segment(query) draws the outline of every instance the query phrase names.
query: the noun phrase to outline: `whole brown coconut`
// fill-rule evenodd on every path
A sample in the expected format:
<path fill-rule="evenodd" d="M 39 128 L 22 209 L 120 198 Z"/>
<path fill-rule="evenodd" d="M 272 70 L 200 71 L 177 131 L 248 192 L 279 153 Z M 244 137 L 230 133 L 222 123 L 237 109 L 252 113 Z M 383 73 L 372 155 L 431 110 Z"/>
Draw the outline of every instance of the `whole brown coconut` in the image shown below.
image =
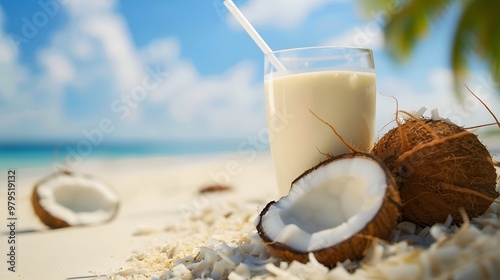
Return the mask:
<path fill-rule="evenodd" d="M 476 135 L 452 123 L 441 120 L 419 119 L 409 119 L 387 133 L 375 145 L 371 153 L 382 160 L 395 176 L 403 205 L 402 212 L 403 218 L 416 223 L 429 226 L 444 222 L 450 214 L 455 223 L 462 221 L 460 209 L 464 209 L 469 217 L 473 217 L 483 214 L 499 195 L 495 190 L 496 186 L 497 175 L 491 156 L 486 148 L 479 140 Z"/>

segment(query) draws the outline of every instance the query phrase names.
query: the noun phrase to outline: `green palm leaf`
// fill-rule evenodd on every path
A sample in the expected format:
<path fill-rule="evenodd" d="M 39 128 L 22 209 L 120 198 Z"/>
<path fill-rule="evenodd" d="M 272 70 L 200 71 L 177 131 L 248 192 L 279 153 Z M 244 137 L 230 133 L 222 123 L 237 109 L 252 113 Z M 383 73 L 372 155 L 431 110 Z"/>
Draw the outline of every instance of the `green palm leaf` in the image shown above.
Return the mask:
<path fill-rule="evenodd" d="M 475 0 L 464 4 L 462 15 L 458 23 L 454 39 L 452 54 L 452 65 L 455 73 L 459 74 L 467 70 L 467 61 L 472 52 L 488 64 L 493 77 L 500 81 L 500 17 L 497 11 L 500 11 L 500 1 L 496 0 Z"/>
<path fill-rule="evenodd" d="M 450 51 L 450 63 L 453 70 L 456 84 L 464 77 L 470 67 L 470 59 L 475 56 L 487 64 L 498 86 L 500 79 L 500 17 L 498 13 L 500 6 L 500 0 L 405 0 L 398 1 L 390 0 L 361 0 L 368 10 L 387 10 L 392 13 L 384 28 L 386 49 L 398 60 L 403 61 L 409 57 L 417 44 L 428 32 L 433 23 L 440 17 L 445 16 L 448 9 L 460 4 L 461 15 L 457 23 L 453 37 L 453 44 Z"/>

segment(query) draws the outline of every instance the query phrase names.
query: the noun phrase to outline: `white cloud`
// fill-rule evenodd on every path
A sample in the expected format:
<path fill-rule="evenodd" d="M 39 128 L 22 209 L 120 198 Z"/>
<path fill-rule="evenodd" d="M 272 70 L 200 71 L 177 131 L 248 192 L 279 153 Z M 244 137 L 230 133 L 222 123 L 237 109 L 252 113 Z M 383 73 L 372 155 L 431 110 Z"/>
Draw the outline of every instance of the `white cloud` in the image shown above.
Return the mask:
<path fill-rule="evenodd" d="M 0 72 L 10 74 L 0 79 L 0 99 L 7 89 L 15 95 L 15 101 L 9 109 L 0 111 L 1 118 L 10 122 L 0 122 L 0 129 L 7 131 L 13 137 L 29 137 L 35 139 L 82 138 L 82 130 L 96 128 L 103 117 L 111 117 L 116 128 L 115 132 L 107 137 L 115 139 L 134 139 L 146 137 L 161 139 L 195 137 L 206 137 L 213 138 L 246 136 L 265 127 L 265 114 L 263 108 L 263 92 L 259 84 L 255 85 L 256 65 L 245 62 L 239 63 L 222 75 L 208 77 L 200 75 L 193 62 L 181 58 L 181 46 L 176 38 L 160 38 L 141 49 L 136 48 L 124 20 L 114 11 L 115 1 L 70 1 L 60 7 L 69 13 L 68 22 L 53 34 L 48 44 L 36 52 L 35 61 L 42 71 L 38 73 L 19 62 L 16 52 L 6 53 L 0 61 Z M 120 112 L 113 111 L 112 103 L 123 96 L 130 98 L 134 87 L 140 86 L 148 76 L 146 69 L 159 69 L 169 74 L 158 86 L 148 93 L 146 98 L 128 108 L 129 112 L 123 118 Z M 73 116 L 74 105 L 67 105 L 69 90 L 79 100 L 92 100 L 100 110 L 84 115 Z M 9 40 L 0 21 L 0 48 L 5 47 Z"/>
<path fill-rule="evenodd" d="M 442 68 L 436 68 L 430 70 L 422 82 L 431 86 L 428 90 L 416 88 L 414 82 L 401 80 L 400 78 L 396 78 L 384 77 L 383 83 L 378 85 L 378 91 L 383 94 L 395 96 L 398 100 L 399 104 L 399 110 L 410 111 L 416 111 L 423 107 L 427 107 L 427 112 L 423 115 L 430 116 L 431 109 L 437 109 L 441 117 L 448 118 L 455 123 L 462 126 L 472 126 L 494 122 L 492 117 L 479 101 L 464 89 L 463 101 L 458 100 L 455 96 L 453 89 L 453 77 L 450 69 Z M 500 100 L 494 89 L 495 86 L 485 73 L 484 75 L 476 75 L 469 78 L 467 83 L 472 90 L 491 108 L 500 108 Z M 377 98 L 377 128 L 381 129 L 388 123 L 394 119 L 395 107 L 395 103 L 393 99 L 379 95 Z M 394 123 L 390 124 L 381 131 L 382 134 L 390 128 L 394 127 Z"/>
<path fill-rule="evenodd" d="M 361 47 L 375 49 L 379 49 L 383 48 L 384 44 L 384 40 L 383 31 L 381 27 L 374 21 L 370 21 L 363 25 L 354 27 L 342 34 L 338 36 L 324 40 L 323 44 L 326 45 L 346 46 L 357 47 Z"/>
<path fill-rule="evenodd" d="M 3 25 L 3 11 L 0 6 L 0 48 L 3 52 L 0 56 L 0 99 L 9 98 L 9 107 L 3 107 L 0 114 L 4 120 L 7 115 L 10 119 L 18 121 L 17 125 L 10 125 L 13 121 L 0 123 L 0 128 L 6 128 L 10 137 L 21 137 L 30 131 L 37 137 L 73 138 L 78 137 L 79 127 L 94 123 L 102 112 L 97 112 L 82 118 L 71 116 L 75 108 L 66 107 L 65 102 L 68 86 L 72 86 L 80 94 L 96 96 L 96 89 L 101 91 L 102 100 L 95 100 L 96 105 L 110 99 L 110 95 L 118 95 L 138 84 L 143 76 L 143 65 L 138 56 L 125 22 L 121 16 L 114 12 L 116 1 L 112 0 L 102 1 L 78 1 L 63 1 L 57 9 L 65 10 L 69 15 L 67 23 L 52 34 L 48 44 L 38 49 L 34 56 L 41 72 L 33 69 L 19 60 L 18 53 L 12 38 L 5 33 Z M 11 118 L 15 114 L 20 114 L 17 118 Z M 54 13 L 49 20 L 55 20 Z M 24 38 L 29 41 L 34 38 Z M 40 36 L 36 33 L 32 36 Z"/>
<path fill-rule="evenodd" d="M 119 16 L 112 14 L 106 14 L 106 15 L 87 18 L 82 23 L 83 31 L 92 37 L 97 39 L 102 45 L 102 49 L 109 64 L 113 69 L 116 81 L 120 83 L 120 90 L 124 91 L 128 90 L 139 82 L 141 77 L 145 74 L 140 70 L 142 65 L 140 61 L 138 61 L 132 41 L 124 20 Z"/>
<path fill-rule="evenodd" d="M 464 85 L 461 89 L 463 96 L 463 102 L 457 102 L 450 113 L 452 114 L 462 121 L 467 126 L 474 126 L 494 122 L 494 119 L 484 106 L 466 89 L 465 85 L 480 98 L 493 112 L 497 117 L 500 117 L 500 95 L 498 94 L 500 89 L 499 84 L 493 81 L 489 72 L 479 72 L 479 71 L 472 75 L 463 83 Z"/>
<path fill-rule="evenodd" d="M 165 49 L 148 46 L 149 57 L 168 57 L 169 59 L 160 59 L 155 62 L 168 71 L 168 76 L 164 82 L 160 84 L 158 88 L 151 92 L 145 102 L 152 102 L 165 108 L 164 113 L 161 117 L 164 125 L 156 130 L 160 133 L 163 132 L 175 137 L 207 137 L 211 138 L 224 137 L 237 137 L 254 133 L 265 125 L 265 115 L 263 109 L 263 90 L 254 81 L 256 73 L 256 65 L 248 62 L 241 62 L 226 71 L 226 73 L 219 76 L 201 76 L 192 62 L 184 60 L 179 57 L 173 58 L 171 52 L 163 55 Z M 172 47 L 171 51 L 175 52 L 176 44 L 169 40 L 159 44 Z M 156 49 L 159 53 L 152 53 Z"/>
<path fill-rule="evenodd" d="M 64 85 L 71 81 L 75 78 L 75 71 L 74 66 L 67 56 L 62 53 L 56 52 L 45 51 L 40 53 L 38 58 L 40 63 L 44 68 L 51 80 L 60 85 Z"/>
<path fill-rule="evenodd" d="M 87 16 L 90 14 L 95 14 L 101 12 L 108 13 L 113 10 L 116 6 L 118 0 L 71 0 L 69 1 L 64 1 L 63 3 L 68 11 L 75 16 Z"/>
<path fill-rule="evenodd" d="M 429 83 L 435 92 L 440 92 L 449 96 L 453 94 L 452 90 L 453 82 L 453 74 L 451 70 L 450 69 L 442 68 L 437 68 L 435 69 L 434 69 L 430 72 L 428 77 Z"/>
<path fill-rule="evenodd" d="M 165 64 L 177 60 L 180 54 L 181 48 L 180 43 L 174 38 L 161 38 L 153 41 L 148 45 L 140 51 L 140 56 L 142 61 L 146 63 L 156 63 L 160 62 Z"/>
<path fill-rule="evenodd" d="M 333 2 L 337 2 L 334 0 L 310 0 L 306 1 L 302 0 L 275 0 L 271 1 L 267 0 L 254 0 L 248 2 L 240 7 L 239 8 L 252 25 L 256 27 L 263 27 L 268 26 L 276 28 L 282 28 L 291 29 L 301 25 L 310 15 L 314 11 L 324 5 Z M 231 16 L 230 25 L 233 27 L 240 26 Z"/>
<path fill-rule="evenodd" d="M 83 91 L 94 86 L 98 79 L 110 80 L 116 87 L 117 94 L 128 91 L 134 86 L 138 84 L 144 75 L 142 63 L 138 57 L 125 21 L 122 16 L 115 12 L 116 0 L 101 1 L 97 0 L 87 1 L 76 0 L 63 2 L 59 8 L 65 10 L 69 14 L 67 23 L 53 34 L 49 44 L 37 52 L 36 56 L 38 64 L 46 71 L 40 75 L 31 74 L 30 79 L 25 80 L 25 84 L 36 84 L 51 89 L 46 91 L 54 94 L 61 93 L 64 88 L 69 85 L 79 88 Z"/>

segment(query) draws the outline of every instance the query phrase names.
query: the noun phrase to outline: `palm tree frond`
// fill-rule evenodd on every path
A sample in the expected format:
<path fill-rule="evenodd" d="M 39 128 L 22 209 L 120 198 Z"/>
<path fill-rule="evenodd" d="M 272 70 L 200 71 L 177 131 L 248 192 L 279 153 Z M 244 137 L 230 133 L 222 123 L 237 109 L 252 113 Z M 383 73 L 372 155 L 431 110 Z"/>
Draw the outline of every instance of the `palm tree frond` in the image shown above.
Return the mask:
<path fill-rule="evenodd" d="M 494 0 L 475 0 L 464 5 L 462 14 L 458 22 L 453 42 L 451 54 L 451 62 L 456 84 L 457 84 L 466 73 L 469 66 L 469 60 L 473 53 L 488 65 L 492 76 L 497 82 L 497 86 L 500 81 L 500 32 L 496 30 L 500 27 L 500 17 L 496 13 L 500 8 L 500 1 Z"/>
<path fill-rule="evenodd" d="M 456 27 L 450 52 L 450 62 L 454 75 L 456 85 L 464 77 L 470 67 L 471 58 L 478 58 L 488 66 L 496 88 L 500 93 L 500 17 L 498 13 L 500 6 L 500 0 L 402 0 L 398 1 L 390 0 L 360 0 L 373 15 L 373 11 L 389 11 L 390 16 L 384 27 L 385 45 L 389 53 L 399 60 L 405 60 L 410 56 L 416 45 L 428 32 L 432 23 L 439 17 L 443 15 L 451 8 L 461 8 L 461 14 Z M 396 8 L 395 3 L 399 4 Z"/>
<path fill-rule="evenodd" d="M 387 10 L 391 14 L 385 26 L 385 35 L 386 45 L 390 51 L 390 53 L 398 59 L 403 60 L 409 57 L 417 42 L 428 33 L 431 24 L 437 17 L 445 12 L 447 7 L 455 0 L 423 0 L 403 1 L 399 2 L 396 8 L 393 0 L 363 0 L 369 10 Z"/>

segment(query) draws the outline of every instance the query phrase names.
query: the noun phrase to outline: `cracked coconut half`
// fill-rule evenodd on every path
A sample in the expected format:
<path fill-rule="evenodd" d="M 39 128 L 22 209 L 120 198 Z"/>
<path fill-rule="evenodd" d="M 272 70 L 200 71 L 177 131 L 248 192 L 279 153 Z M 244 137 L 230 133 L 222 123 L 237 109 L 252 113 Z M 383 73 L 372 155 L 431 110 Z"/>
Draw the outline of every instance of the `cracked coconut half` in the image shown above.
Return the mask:
<path fill-rule="evenodd" d="M 52 228 L 59 228 L 73 226 L 87 225 L 101 223 L 109 221 L 114 218 L 117 212 L 119 204 L 119 198 L 109 185 L 97 178 L 87 175 L 74 173 L 65 171 L 61 171 L 46 177 L 36 184 L 33 190 L 31 199 L 34 210 L 36 214 L 44 224 Z"/>
<path fill-rule="evenodd" d="M 399 209 L 400 205 L 395 180 L 383 163 L 373 156 L 363 153 L 354 153 L 337 156 L 327 160 L 307 171 L 294 181 L 289 194 L 276 202 L 272 201 L 262 211 L 257 221 L 257 231 L 270 250 L 280 257 L 289 261 L 296 260 L 304 263 L 308 262 L 310 252 L 321 263 L 332 268 L 339 262 L 349 259 L 353 260 L 362 258 L 374 239 L 388 239 L 399 218 Z"/>

